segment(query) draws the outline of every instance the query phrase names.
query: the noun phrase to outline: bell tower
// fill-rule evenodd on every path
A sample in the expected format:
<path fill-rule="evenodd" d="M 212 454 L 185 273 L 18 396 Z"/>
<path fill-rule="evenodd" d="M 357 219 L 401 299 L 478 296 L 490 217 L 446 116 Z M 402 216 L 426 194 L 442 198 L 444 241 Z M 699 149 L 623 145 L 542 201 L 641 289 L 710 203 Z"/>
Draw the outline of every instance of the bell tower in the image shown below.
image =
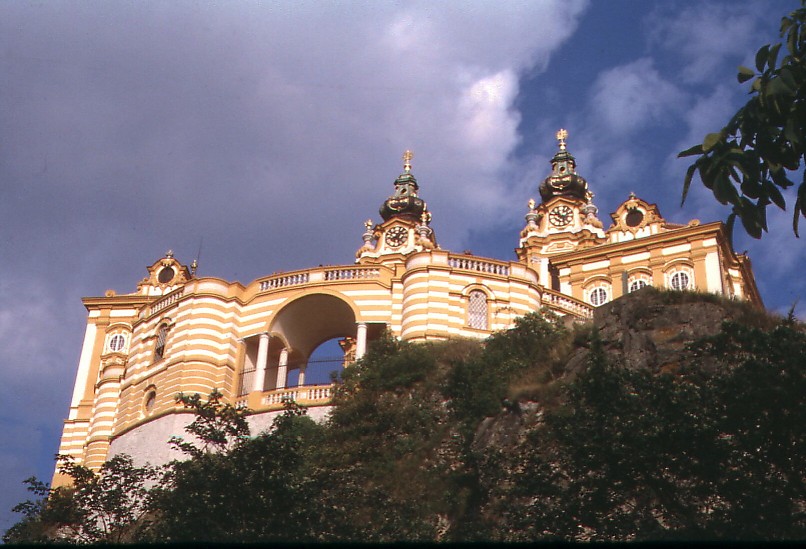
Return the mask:
<path fill-rule="evenodd" d="M 378 211 L 384 221 L 374 226 L 371 219 L 365 222 L 364 243 L 356 253 L 356 262 L 361 264 L 382 262 L 388 259 L 399 258 L 414 252 L 438 248 L 433 231 L 429 225 L 432 217 L 424 200 L 418 196 L 419 186 L 415 177 L 411 172 L 413 153 L 408 149 L 403 155 L 403 171 L 394 182 L 394 194 L 385 200 Z"/>
<path fill-rule="evenodd" d="M 541 283 L 549 287 L 552 276 L 548 260 L 552 255 L 573 251 L 605 242 L 605 235 L 602 222 L 597 217 L 598 209 L 593 203 L 593 193 L 589 190 L 587 181 L 576 170 L 576 161 L 567 149 L 568 132 L 561 128 L 556 135 L 559 150 L 551 160 L 552 171 L 538 187 L 542 202 L 538 205 L 532 198 L 528 203 L 528 211 L 525 217 L 527 224 L 521 232 L 519 246 L 516 250 L 519 259 L 535 268 L 540 274 Z"/>

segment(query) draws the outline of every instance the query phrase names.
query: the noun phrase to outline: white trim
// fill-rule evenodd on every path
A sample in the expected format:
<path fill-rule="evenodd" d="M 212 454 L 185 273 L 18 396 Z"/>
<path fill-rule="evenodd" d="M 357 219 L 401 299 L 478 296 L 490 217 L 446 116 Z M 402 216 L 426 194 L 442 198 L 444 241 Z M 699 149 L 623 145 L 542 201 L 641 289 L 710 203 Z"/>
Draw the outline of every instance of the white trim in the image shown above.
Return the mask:
<path fill-rule="evenodd" d="M 92 359 L 92 353 L 97 332 L 96 324 L 88 323 L 86 328 L 84 342 L 82 348 L 74 389 L 71 401 L 71 407 L 69 419 L 74 419 L 77 413 L 77 408 L 83 396 L 84 391 L 89 375 L 90 366 Z"/>

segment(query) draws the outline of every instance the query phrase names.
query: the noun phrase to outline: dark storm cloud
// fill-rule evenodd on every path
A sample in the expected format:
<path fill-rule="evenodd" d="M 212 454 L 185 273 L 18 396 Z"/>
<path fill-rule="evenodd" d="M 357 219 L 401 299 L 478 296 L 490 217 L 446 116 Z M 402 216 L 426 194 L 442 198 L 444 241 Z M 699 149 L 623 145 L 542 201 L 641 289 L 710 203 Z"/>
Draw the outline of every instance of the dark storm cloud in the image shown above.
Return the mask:
<path fill-rule="evenodd" d="M 585 2 L 522 3 L 400 3 L 0 2 L 0 295 L 0 400 L 13 403 L 0 421 L 6 436 L 0 459 L 9 487 L 0 498 L 0 530 L 11 520 L 6 510 L 23 496 L 19 480 L 34 472 L 47 478 L 70 394 L 81 344 L 85 315 L 80 296 L 133 291 L 146 266 L 172 247 L 181 261 L 189 262 L 203 240 L 200 274 L 247 281 L 273 271 L 329 263 L 349 263 L 360 242 L 364 219 L 373 218 L 401 168 L 400 155 L 405 148 L 415 149 L 415 169 L 442 245 L 459 247 L 471 227 L 497 223 L 509 198 L 503 177 L 517 139 L 518 114 L 514 109 L 519 73 L 544 68 L 552 52 L 571 34 Z M 25 441 L 13 433 L 33 433 Z"/>

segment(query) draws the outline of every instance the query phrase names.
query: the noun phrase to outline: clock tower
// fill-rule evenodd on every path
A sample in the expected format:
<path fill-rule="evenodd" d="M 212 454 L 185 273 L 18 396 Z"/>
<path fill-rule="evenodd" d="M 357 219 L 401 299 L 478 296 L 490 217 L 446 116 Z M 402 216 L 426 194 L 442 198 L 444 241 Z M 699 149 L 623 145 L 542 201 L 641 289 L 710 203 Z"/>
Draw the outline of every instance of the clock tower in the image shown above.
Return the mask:
<path fill-rule="evenodd" d="M 364 264 L 381 262 L 391 257 L 407 255 L 414 252 L 438 248 L 433 231 L 429 225 L 432 217 L 424 200 L 418 196 L 419 186 L 411 171 L 412 152 L 408 150 L 403 155 L 404 164 L 403 172 L 394 182 L 395 192 L 381 204 L 379 212 L 383 220 L 380 224 L 374 225 L 371 219 L 365 222 L 364 245 L 356 252 L 356 262 Z"/>
<path fill-rule="evenodd" d="M 529 264 L 539 272 L 541 281 L 546 286 L 550 286 L 551 273 L 548 258 L 554 255 L 597 245 L 606 241 L 602 223 L 597 217 L 598 209 L 593 203 L 593 193 L 589 190 L 587 181 L 576 172 L 575 158 L 568 152 L 566 142 L 569 133 L 562 128 L 555 134 L 560 148 L 551 160 L 552 172 L 539 186 L 541 202 L 538 206 L 532 198 L 528 203 L 528 211 L 525 217 L 527 223 L 520 235 L 520 245 L 516 252 L 520 260 Z"/>

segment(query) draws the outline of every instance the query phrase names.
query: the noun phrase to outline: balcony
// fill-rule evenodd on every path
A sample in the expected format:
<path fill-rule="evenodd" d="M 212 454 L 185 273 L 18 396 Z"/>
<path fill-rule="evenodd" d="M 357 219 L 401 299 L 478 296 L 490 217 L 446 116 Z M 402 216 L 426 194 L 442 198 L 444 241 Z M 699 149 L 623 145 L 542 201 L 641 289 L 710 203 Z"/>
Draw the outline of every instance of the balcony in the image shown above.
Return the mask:
<path fill-rule="evenodd" d="M 278 289 L 332 281 L 346 282 L 355 281 L 359 282 L 382 278 L 382 270 L 389 270 L 384 267 L 367 267 L 338 266 L 334 267 L 322 267 L 287 273 L 282 273 L 265 278 L 259 281 L 259 292 L 265 292 Z"/>
<path fill-rule="evenodd" d="M 257 412 L 279 410 L 284 407 L 285 402 L 290 401 L 308 407 L 329 405 L 333 395 L 334 384 L 318 384 L 316 385 L 306 385 L 251 393 L 239 396 L 235 402 L 235 408 L 249 408 Z"/>

